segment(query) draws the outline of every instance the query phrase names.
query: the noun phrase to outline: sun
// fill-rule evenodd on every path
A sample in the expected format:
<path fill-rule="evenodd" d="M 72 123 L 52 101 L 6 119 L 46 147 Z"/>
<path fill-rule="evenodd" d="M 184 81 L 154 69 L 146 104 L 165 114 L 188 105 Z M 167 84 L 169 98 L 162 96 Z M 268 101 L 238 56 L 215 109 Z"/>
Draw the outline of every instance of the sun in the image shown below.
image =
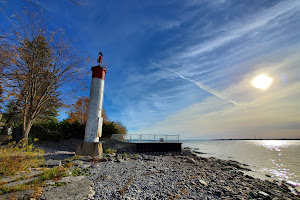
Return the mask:
<path fill-rule="evenodd" d="M 256 76 L 252 81 L 252 85 L 256 88 L 261 89 L 263 89 L 263 90 L 267 88 L 271 85 L 272 81 L 272 78 L 268 77 L 270 76 L 264 75 L 260 75 Z"/>

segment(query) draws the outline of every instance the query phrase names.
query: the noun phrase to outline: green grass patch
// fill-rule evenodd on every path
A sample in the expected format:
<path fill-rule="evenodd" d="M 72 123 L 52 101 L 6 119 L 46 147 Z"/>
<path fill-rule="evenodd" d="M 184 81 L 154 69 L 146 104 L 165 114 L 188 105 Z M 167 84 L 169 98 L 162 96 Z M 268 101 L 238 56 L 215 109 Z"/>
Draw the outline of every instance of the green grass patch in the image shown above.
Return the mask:
<path fill-rule="evenodd" d="M 87 168 L 79 168 L 77 167 L 73 169 L 72 172 L 72 176 L 88 175 L 87 174 L 87 173 L 89 169 Z"/>
<path fill-rule="evenodd" d="M 63 177 L 69 176 L 68 175 L 65 168 L 64 168 L 60 166 L 56 168 L 53 168 L 49 169 L 42 174 L 39 179 L 41 181 L 52 180 L 56 181 L 61 179 Z"/>

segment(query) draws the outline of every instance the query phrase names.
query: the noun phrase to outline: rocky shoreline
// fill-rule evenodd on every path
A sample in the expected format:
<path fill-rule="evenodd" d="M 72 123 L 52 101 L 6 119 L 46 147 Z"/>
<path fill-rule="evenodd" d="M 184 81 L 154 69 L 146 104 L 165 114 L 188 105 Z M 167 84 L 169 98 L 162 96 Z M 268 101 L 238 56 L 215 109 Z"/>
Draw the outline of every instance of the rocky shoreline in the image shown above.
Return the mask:
<path fill-rule="evenodd" d="M 93 182 L 95 193 L 92 199 L 298 199 L 300 197 L 291 192 L 290 185 L 284 182 L 273 182 L 260 180 L 244 174 L 241 170 L 248 170 L 239 163 L 234 161 L 227 161 L 214 158 L 204 158 L 191 154 L 183 156 L 159 156 L 143 155 L 94 164 L 87 178 Z"/>
<path fill-rule="evenodd" d="M 98 156 L 92 157 L 82 157 L 76 160 L 72 160 L 73 167 L 79 168 L 85 171 L 85 175 L 65 177 L 57 182 L 49 181 L 48 185 L 37 199 L 49 199 L 53 200 L 58 199 L 125 199 L 129 200 L 138 199 L 197 199 L 271 199 L 276 200 L 287 199 L 300 199 L 295 188 L 291 185 L 285 182 L 263 180 L 246 175 L 244 172 L 249 170 L 247 166 L 235 161 L 201 157 L 198 152 L 193 151 L 188 148 L 184 148 L 181 155 L 172 155 L 168 154 L 159 156 L 155 155 L 135 154 L 105 154 L 103 158 Z M 75 154 L 71 150 L 65 149 L 62 151 L 58 151 L 59 147 L 52 149 L 52 151 L 50 146 L 46 149 L 47 167 L 66 166 L 70 161 L 63 160 Z M 66 185 L 60 186 L 56 183 L 66 183 Z M 5 195 L 1 197 L 5 199 Z"/>

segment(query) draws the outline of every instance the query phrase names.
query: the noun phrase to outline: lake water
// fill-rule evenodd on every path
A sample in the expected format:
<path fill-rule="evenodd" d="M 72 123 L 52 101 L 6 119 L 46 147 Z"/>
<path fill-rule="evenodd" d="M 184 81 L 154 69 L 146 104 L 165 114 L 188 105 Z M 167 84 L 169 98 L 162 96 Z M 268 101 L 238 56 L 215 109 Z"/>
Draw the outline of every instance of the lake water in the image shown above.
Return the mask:
<path fill-rule="evenodd" d="M 203 157 L 215 157 L 221 159 L 229 160 L 229 159 L 238 161 L 249 165 L 249 168 L 253 170 L 252 172 L 247 172 L 248 175 L 264 179 L 274 179 L 285 180 L 290 183 L 297 186 L 298 192 L 300 188 L 300 140 L 210 140 L 208 141 L 182 141 L 182 147 L 198 148 L 199 152 L 207 153 L 199 155 Z M 271 178 L 267 178 L 265 174 L 271 175 Z"/>

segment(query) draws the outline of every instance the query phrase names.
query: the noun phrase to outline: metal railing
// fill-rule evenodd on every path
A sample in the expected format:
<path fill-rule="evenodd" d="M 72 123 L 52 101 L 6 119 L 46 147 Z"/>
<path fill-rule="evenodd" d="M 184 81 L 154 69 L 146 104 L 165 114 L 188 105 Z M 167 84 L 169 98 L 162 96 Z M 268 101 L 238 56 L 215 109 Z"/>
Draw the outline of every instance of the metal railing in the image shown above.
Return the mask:
<path fill-rule="evenodd" d="M 136 142 L 142 143 L 143 142 L 166 142 L 179 143 L 179 135 L 165 135 L 147 134 L 128 134 L 124 135 L 118 134 L 113 134 L 111 138 L 123 141 Z"/>

